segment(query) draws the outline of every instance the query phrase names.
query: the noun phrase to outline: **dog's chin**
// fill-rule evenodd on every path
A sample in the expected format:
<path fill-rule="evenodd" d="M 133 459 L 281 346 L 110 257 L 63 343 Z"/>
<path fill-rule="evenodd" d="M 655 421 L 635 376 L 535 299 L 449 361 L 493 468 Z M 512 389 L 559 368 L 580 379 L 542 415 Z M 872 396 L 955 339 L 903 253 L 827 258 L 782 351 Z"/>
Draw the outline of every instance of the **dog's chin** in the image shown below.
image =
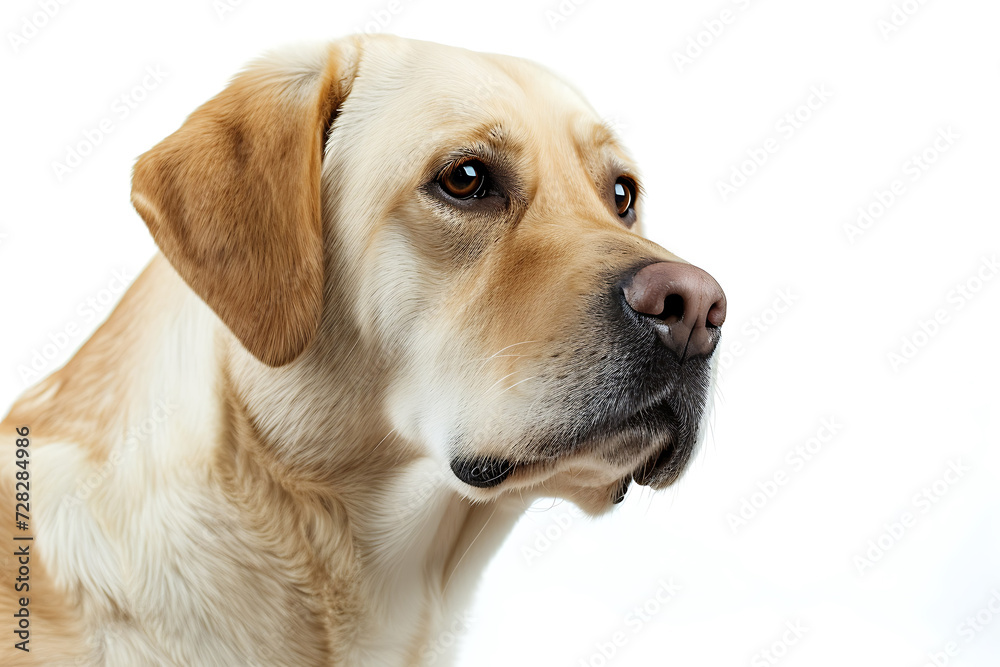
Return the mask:
<path fill-rule="evenodd" d="M 650 434 L 643 433 L 636 437 L 636 445 L 626 449 L 634 451 L 634 447 L 646 445 L 642 451 L 648 452 L 631 472 L 631 478 L 636 484 L 649 487 L 655 490 L 661 490 L 673 484 L 682 476 L 698 446 L 700 427 L 700 423 L 691 423 L 686 420 L 674 418 L 658 432 Z"/>
<path fill-rule="evenodd" d="M 599 513 L 622 501 L 633 483 L 661 490 L 675 483 L 686 469 L 698 444 L 701 409 L 695 414 L 676 409 L 664 401 L 623 418 L 609 419 L 569 436 L 557 434 L 534 443 L 533 449 L 541 454 L 511 458 L 496 456 L 455 457 L 450 462 L 453 475 L 470 488 L 470 497 L 486 499 L 508 490 L 533 491 L 541 495 L 564 497 L 590 513 Z"/>

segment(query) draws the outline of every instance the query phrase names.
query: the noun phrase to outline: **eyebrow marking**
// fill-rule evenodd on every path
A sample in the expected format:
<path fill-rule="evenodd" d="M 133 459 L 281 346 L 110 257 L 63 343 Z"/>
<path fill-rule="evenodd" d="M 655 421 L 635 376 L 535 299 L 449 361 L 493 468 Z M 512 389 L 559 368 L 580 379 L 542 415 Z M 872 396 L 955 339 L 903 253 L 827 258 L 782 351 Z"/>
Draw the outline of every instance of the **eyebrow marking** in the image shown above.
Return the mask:
<path fill-rule="evenodd" d="M 611 144 L 617 144 L 617 136 L 614 130 L 608 123 L 608 121 L 604 121 L 594 126 L 593 135 L 593 143 L 598 147 L 602 147 Z"/>

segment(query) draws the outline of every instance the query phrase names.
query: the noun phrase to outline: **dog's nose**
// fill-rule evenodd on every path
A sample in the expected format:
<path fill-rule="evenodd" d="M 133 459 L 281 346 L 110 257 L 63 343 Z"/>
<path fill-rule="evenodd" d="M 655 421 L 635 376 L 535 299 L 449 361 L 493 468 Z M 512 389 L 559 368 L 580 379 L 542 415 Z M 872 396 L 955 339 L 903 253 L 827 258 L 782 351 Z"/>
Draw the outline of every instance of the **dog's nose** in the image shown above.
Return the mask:
<path fill-rule="evenodd" d="M 720 285 L 710 274 L 693 265 L 677 262 L 657 262 L 639 269 L 623 289 L 626 303 L 637 314 L 658 321 L 656 328 L 662 343 L 681 358 L 712 354 L 720 336 L 719 328 L 726 318 L 726 297 Z"/>

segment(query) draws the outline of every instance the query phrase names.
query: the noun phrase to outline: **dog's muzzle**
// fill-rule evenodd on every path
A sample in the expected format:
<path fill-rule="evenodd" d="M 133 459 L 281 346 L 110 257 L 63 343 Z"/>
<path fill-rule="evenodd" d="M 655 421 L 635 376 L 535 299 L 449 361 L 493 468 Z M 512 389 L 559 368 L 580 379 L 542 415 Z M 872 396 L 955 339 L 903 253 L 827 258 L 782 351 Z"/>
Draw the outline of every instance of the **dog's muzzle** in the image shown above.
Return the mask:
<path fill-rule="evenodd" d="M 458 454 L 450 460 L 451 471 L 465 484 L 482 489 L 497 487 L 517 471 L 586 451 L 601 456 L 610 466 L 635 465 L 631 474 L 623 479 L 612 500 L 619 502 L 633 481 L 659 490 L 679 479 L 695 449 L 711 383 L 711 359 L 721 337 L 721 328 L 726 316 L 726 298 L 718 282 L 702 269 L 682 262 L 647 262 L 606 280 L 611 289 L 595 297 L 588 314 L 600 313 L 589 346 L 573 342 L 572 352 L 561 357 L 559 366 L 552 365 L 537 374 L 549 400 L 547 413 L 523 415 L 533 430 L 517 443 L 517 455 Z"/>

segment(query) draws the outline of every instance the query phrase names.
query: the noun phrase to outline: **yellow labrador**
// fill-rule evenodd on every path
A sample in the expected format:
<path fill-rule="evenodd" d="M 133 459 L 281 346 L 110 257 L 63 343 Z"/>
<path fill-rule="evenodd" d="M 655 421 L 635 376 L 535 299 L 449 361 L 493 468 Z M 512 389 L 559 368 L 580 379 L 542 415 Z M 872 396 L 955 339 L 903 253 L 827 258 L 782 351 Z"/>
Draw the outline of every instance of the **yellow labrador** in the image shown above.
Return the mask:
<path fill-rule="evenodd" d="M 695 449 L 711 389 L 713 355 L 725 315 L 725 296 L 714 278 L 640 236 L 641 190 L 635 165 L 581 95 L 545 69 L 524 61 L 380 35 L 277 52 L 252 64 L 135 164 L 132 200 L 161 250 L 104 324 L 65 367 L 25 393 L 2 424 L 1 499 L 9 512 L 23 499 L 29 525 L 5 556 L 1 600 L 9 629 L 0 661 L 6 665 L 418 665 L 434 657 L 426 650 L 460 611 L 482 567 L 531 499 L 559 495 L 596 514 L 622 499 L 632 481 L 659 489 L 676 481 Z"/>

